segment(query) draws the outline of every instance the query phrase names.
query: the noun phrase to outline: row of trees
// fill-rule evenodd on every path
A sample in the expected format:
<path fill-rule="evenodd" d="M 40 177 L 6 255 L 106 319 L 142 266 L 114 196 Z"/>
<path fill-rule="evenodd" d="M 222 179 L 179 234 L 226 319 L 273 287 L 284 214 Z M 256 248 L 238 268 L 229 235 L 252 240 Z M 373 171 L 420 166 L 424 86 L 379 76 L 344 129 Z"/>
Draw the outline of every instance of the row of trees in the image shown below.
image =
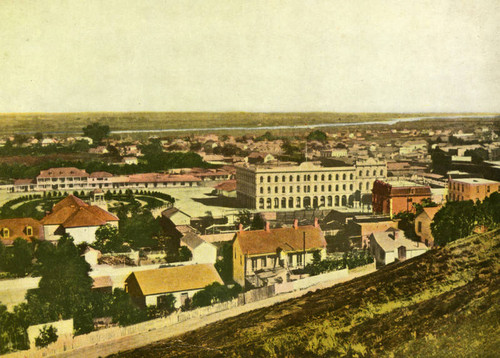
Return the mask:
<path fill-rule="evenodd" d="M 319 251 L 314 252 L 313 257 L 312 263 L 306 265 L 305 272 L 313 276 L 321 274 L 327 272 L 339 270 L 347 268 L 351 269 L 368 264 L 373 263 L 374 259 L 366 249 L 362 251 L 353 251 L 345 252 L 342 257 L 337 259 L 329 258 L 321 261 L 321 256 Z"/>
<path fill-rule="evenodd" d="M 469 236 L 478 228 L 491 228 L 500 224 L 500 193 L 494 192 L 482 202 L 464 201 L 454 201 L 446 203 L 436 214 L 431 225 L 432 232 L 436 245 L 443 245 L 461 238 Z"/>

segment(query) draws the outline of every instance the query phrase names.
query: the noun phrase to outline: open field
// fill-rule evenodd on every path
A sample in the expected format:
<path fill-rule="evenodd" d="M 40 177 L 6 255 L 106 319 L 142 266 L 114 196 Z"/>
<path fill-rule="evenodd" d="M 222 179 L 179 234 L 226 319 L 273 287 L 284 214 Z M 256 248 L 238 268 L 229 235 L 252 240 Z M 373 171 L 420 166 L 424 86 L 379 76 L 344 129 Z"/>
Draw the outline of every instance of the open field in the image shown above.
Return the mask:
<path fill-rule="evenodd" d="M 19 133 L 27 134 L 36 132 L 70 134 L 80 134 L 83 127 L 92 122 L 98 121 L 101 123 L 109 125 L 112 131 L 135 130 L 152 130 L 194 128 L 241 127 L 254 127 L 292 125 L 310 125 L 332 123 L 348 123 L 378 121 L 382 122 L 393 118 L 406 118 L 426 116 L 456 116 L 460 113 L 321 113 L 263 113 L 229 112 L 216 113 L 208 112 L 125 112 L 121 113 L 107 112 L 96 112 L 94 113 L 42 113 L 0 114 L 0 135 Z M 492 115 L 488 113 L 467 113 L 466 115 Z"/>
<path fill-rule="evenodd" d="M 493 232 L 462 239 L 444 248 L 433 250 L 423 255 L 400 264 L 391 265 L 367 276 L 275 305 L 250 312 L 212 324 L 180 336 L 116 355 L 122 357 L 293 357 L 297 356 L 318 357 L 373 357 L 497 357 L 500 350 L 500 283 L 498 258 L 500 254 L 500 231 Z"/>

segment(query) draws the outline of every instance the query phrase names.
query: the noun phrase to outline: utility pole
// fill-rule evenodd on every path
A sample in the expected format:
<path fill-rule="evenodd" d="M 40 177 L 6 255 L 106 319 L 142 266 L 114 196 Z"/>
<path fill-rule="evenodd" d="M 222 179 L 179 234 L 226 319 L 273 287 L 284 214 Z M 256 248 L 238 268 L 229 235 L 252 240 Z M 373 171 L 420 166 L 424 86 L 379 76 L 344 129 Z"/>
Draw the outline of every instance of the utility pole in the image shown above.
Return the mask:
<path fill-rule="evenodd" d="M 303 256 L 304 254 L 303 266 L 305 269 L 306 263 L 306 245 L 305 247 L 306 234 L 304 230 L 303 235 Z"/>

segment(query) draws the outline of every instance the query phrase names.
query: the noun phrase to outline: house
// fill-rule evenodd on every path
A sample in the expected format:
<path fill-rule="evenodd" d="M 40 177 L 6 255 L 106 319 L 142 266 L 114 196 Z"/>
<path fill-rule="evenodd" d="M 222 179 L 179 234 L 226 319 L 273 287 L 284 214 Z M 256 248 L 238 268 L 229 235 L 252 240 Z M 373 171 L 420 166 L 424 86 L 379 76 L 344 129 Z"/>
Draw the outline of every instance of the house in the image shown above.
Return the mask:
<path fill-rule="evenodd" d="M 293 227 L 270 229 L 268 222 L 263 230 L 244 231 L 240 225 L 240 231 L 236 233 L 233 243 L 233 279 L 242 286 L 250 284 L 256 287 L 285 281 L 287 276 L 291 270 L 304 268 L 306 264 L 311 263 L 315 252 L 319 252 L 322 258 L 326 258 L 326 241 L 316 219 L 314 226 L 297 226 L 299 221 L 295 220 Z"/>
<path fill-rule="evenodd" d="M 423 208 L 423 210 L 420 214 L 416 216 L 415 221 L 415 234 L 419 237 L 421 242 L 425 243 L 426 246 L 434 246 L 434 239 L 431 230 L 431 224 L 435 215 L 441 208 L 441 206 L 437 206 L 435 207 L 427 207 Z"/>
<path fill-rule="evenodd" d="M 30 242 L 36 239 L 40 240 L 44 240 L 44 232 L 41 223 L 37 220 L 30 218 L 13 218 L 11 219 L 6 219 L 0 220 L 0 238 L 3 245 L 8 246 L 12 245 L 15 239 L 20 238 Z"/>
<path fill-rule="evenodd" d="M 217 257 L 217 248 L 213 244 L 206 242 L 202 239 L 197 234 L 193 232 L 189 232 L 184 235 L 180 240 L 180 245 L 187 247 L 191 251 L 192 255 L 191 261 L 200 264 L 208 263 L 215 264 Z"/>
<path fill-rule="evenodd" d="M 251 152 L 247 157 L 247 162 L 250 164 L 267 163 L 275 160 L 275 157 L 271 154 L 267 153 Z"/>
<path fill-rule="evenodd" d="M 384 232 L 375 232 L 370 235 L 370 250 L 377 263 L 382 265 L 386 265 L 396 261 L 396 260 L 403 261 L 410 258 L 418 256 L 426 252 L 428 249 L 424 244 L 407 239 L 404 235 L 403 231 L 395 229 L 390 229 Z"/>
<path fill-rule="evenodd" d="M 413 204 L 419 203 L 426 199 L 431 200 L 431 188 L 427 185 L 423 185 L 404 180 L 392 181 L 387 180 L 387 181 L 376 180 L 373 185 L 372 194 L 373 213 L 388 215 L 392 216 L 404 211 L 415 212 L 415 208 Z"/>
<path fill-rule="evenodd" d="M 113 289 L 113 282 L 110 276 L 98 276 L 92 278 L 93 280 L 92 290 L 98 292 L 104 293 L 111 294 Z"/>
<path fill-rule="evenodd" d="M 125 279 L 125 289 L 130 295 L 132 299 L 138 306 L 143 307 L 160 304 L 166 295 L 173 294 L 176 299 L 174 307 L 178 308 L 184 305 L 187 299 L 191 299 L 195 293 L 214 282 L 224 284 L 213 264 L 194 264 L 191 265 L 171 267 L 140 271 L 133 272 Z"/>
<path fill-rule="evenodd" d="M 350 233 L 357 237 L 361 237 L 361 243 L 362 247 L 369 247 L 369 239 L 371 234 L 377 232 L 384 232 L 389 229 L 397 229 L 398 225 L 398 222 L 391 220 L 388 216 L 382 215 L 357 215 L 351 220 L 350 220 L 348 225 Z"/>
<path fill-rule="evenodd" d="M 237 194 L 236 189 L 237 184 L 235 179 L 226 181 L 223 182 L 218 184 L 214 187 L 217 194 L 217 195 L 221 196 L 226 197 L 236 198 Z"/>
<path fill-rule="evenodd" d="M 95 241 L 95 233 L 99 227 L 109 224 L 115 227 L 118 227 L 119 218 L 100 207 L 88 204 L 73 195 L 70 195 L 53 206 L 50 213 L 48 214 L 40 221 L 43 226 L 45 240 L 54 241 L 59 240 L 62 235 L 67 234 L 71 235 L 74 239 L 75 244 L 79 244 L 83 242 L 91 243 Z"/>
<path fill-rule="evenodd" d="M 161 215 L 163 219 L 167 219 L 171 221 L 174 225 L 174 226 L 179 225 L 189 225 L 191 220 L 191 216 L 188 214 L 174 207 L 170 207 L 162 212 Z"/>
<path fill-rule="evenodd" d="M 123 157 L 122 159 L 122 163 L 128 165 L 137 165 L 138 163 L 138 159 L 137 157 L 129 156 L 127 157 Z"/>
<path fill-rule="evenodd" d="M 91 154 L 96 154 L 101 155 L 108 154 L 109 152 L 106 146 L 98 146 L 95 148 L 90 148 L 88 152 Z"/>
<path fill-rule="evenodd" d="M 453 178 L 450 174 L 448 185 L 448 201 L 464 201 L 471 200 L 476 201 L 478 200 L 482 201 L 493 193 L 500 191 L 500 182 L 481 178 Z"/>
<path fill-rule="evenodd" d="M 38 190 L 60 190 L 77 189 L 85 187 L 88 185 L 89 174 L 84 170 L 73 167 L 64 167 L 60 168 L 51 168 L 47 170 L 42 170 L 36 178 L 37 186 Z"/>

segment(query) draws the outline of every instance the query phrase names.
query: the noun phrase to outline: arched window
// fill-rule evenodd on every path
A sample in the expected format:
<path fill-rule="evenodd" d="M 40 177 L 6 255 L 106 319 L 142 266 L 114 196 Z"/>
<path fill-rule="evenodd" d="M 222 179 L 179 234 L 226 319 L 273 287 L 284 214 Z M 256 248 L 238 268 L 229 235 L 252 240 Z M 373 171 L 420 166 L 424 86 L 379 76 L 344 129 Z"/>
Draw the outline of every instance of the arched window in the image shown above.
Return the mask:
<path fill-rule="evenodd" d="M 380 172 L 380 176 L 383 176 L 383 169 L 381 169 Z"/>
<path fill-rule="evenodd" d="M 343 191 L 347 190 L 346 189 L 346 184 L 343 184 L 342 187 Z"/>
<path fill-rule="evenodd" d="M 324 181 L 325 179 L 325 177 L 323 173 L 321 176 L 321 181 Z"/>
<path fill-rule="evenodd" d="M 263 194 L 264 192 L 264 188 L 262 187 L 260 187 L 260 194 Z"/>
<path fill-rule="evenodd" d="M 335 187 L 335 191 L 338 191 L 339 190 L 339 186 L 338 183 Z"/>
<path fill-rule="evenodd" d="M 261 198 L 259 200 L 259 209 L 264 209 L 264 200 L 265 199 Z"/>
<path fill-rule="evenodd" d="M 362 170 L 359 171 L 359 175 L 361 178 L 362 174 Z"/>
<path fill-rule="evenodd" d="M 350 176 L 350 180 L 353 180 L 353 175 L 351 172 Z"/>
<path fill-rule="evenodd" d="M 275 193 L 278 193 L 278 187 L 275 187 Z"/>
<path fill-rule="evenodd" d="M 267 189 L 267 193 L 270 194 L 271 193 L 271 189 L 269 186 Z"/>
<path fill-rule="evenodd" d="M 289 189 L 289 193 L 293 193 L 293 186 L 290 186 Z"/>
<path fill-rule="evenodd" d="M 331 181 L 332 180 L 332 176 L 330 173 L 328 176 L 328 180 Z"/>
<path fill-rule="evenodd" d="M 328 196 L 327 200 L 327 204 L 330 208 L 331 207 L 333 203 L 332 196 Z"/>
<path fill-rule="evenodd" d="M 314 192 L 317 192 L 317 185 L 314 185 Z"/>
<path fill-rule="evenodd" d="M 366 170 L 366 176 L 369 176 L 369 170 Z"/>
<path fill-rule="evenodd" d="M 323 192 L 325 189 L 324 190 L 325 186 L 323 185 L 321 185 L 321 191 Z"/>
<path fill-rule="evenodd" d="M 349 184 L 351 185 L 349 186 L 351 191 L 353 190 L 353 184 Z"/>
<path fill-rule="evenodd" d="M 262 175 L 260 178 L 260 183 L 263 183 L 264 182 L 264 178 Z"/>
<path fill-rule="evenodd" d="M 370 184 L 368 181 L 366 184 L 366 190 L 369 190 L 370 188 Z"/>
<path fill-rule="evenodd" d="M 339 180 L 339 174 L 336 174 L 335 178 L 337 179 L 335 180 Z"/>
<path fill-rule="evenodd" d="M 282 178 L 282 182 L 285 182 L 286 180 L 286 178 L 283 174 Z"/>
<path fill-rule="evenodd" d="M 285 192 L 286 194 L 286 189 L 283 185 L 282 190 L 283 195 Z"/>
<path fill-rule="evenodd" d="M 266 203 L 266 207 L 267 209 L 271 209 L 272 203 L 272 202 L 271 198 L 267 198 Z"/>
<path fill-rule="evenodd" d="M 291 174 L 289 177 L 289 181 L 292 182 L 293 181 L 293 177 Z"/>
<path fill-rule="evenodd" d="M 318 180 L 318 176 L 316 175 L 314 175 L 314 181 L 317 181 Z"/>
<path fill-rule="evenodd" d="M 296 177 L 296 181 L 299 182 L 300 182 L 300 175 L 297 175 Z"/>
<path fill-rule="evenodd" d="M 267 182 L 270 183 L 271 181 L 271 176 L 268 176 L 267 178 Z"/>
<path fill-rule="evenodd" d="M 300 192 L 301 187 L 299 186 L 297 186 L 297 193 L 301 193 Z"/>
<path fill-rule="evenodd" d="M 359 190 L 362 190 L 362 183 L 359 183 Z"/>
<path fill-rule="evenodd" d="M 373 176 L 376 176 L 376 171 L 374 168 L 373 172 Z"/>
<path fill-rule="evenodd" d="M 280 181 L 279 180 L 278 176 L 275 176 L 274 181 L 276 182 Z"/>
<path fill-rule="evenodd" d="M 344 181 L 345 179 L 346 181 L 346 174 L 344 173 L 342 177 Z"/>

